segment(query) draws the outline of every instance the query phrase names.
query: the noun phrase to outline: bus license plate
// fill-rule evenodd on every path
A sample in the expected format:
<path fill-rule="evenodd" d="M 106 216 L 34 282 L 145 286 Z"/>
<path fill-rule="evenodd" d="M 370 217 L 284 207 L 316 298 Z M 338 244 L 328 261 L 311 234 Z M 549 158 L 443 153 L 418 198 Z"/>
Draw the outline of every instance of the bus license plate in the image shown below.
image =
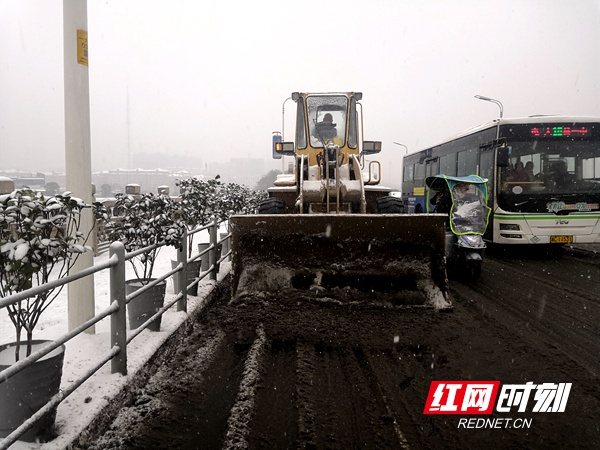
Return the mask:
<path fill-rule="evenodd" d="M 556 236 L 550 236 L 550 243 L 557 244 L 564 244 L 573 243 L 573 236 L 569 235 L 560 235 Z"/>

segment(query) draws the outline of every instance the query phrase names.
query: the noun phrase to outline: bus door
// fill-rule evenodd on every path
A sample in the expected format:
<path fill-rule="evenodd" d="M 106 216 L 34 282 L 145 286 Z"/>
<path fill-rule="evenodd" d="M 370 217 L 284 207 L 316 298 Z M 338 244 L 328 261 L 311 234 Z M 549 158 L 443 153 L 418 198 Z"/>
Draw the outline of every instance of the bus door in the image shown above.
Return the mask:
<path fill-rule="evenodd" d="M 414 213 L 423 213 L 428 211 L 426 191 L 424 182 L 424 178 L 418 188 L 414 188 L 413 194 L 415 199 L 414 208 Z M 425 178 L 431 176 L 438 175 L 440 169 L 439 158 L 438 157 L 425 160 L 424 171 L 424 176 Z"/>
<path fill-rule="evenodd" d="M 495 148 L 490 146 L 481 149 L 479 163 L 479 176 L 488 179 L 488 205 L 494 212 L 496 203 L 495 200 L 496 184 L 496 180 L 494 176 L 495 160 Z M 488 226 L 484 235 L 486 239 L 492 239 L 493 225 L 492 223 L 491 226 Z M 490 216 L 490 222 L 493 222 L 493 213 Z"/>
<path fill-rule="evenodd" d="M 403 194 L 403 199 L 408 213 L 424 213 L 427 211 L 425 185 L 425 176 L 436 175 L 439 173 L 439 159 L 423 157 L 412 166 L 405 167 L 404 173 Z M 412 183 L 407 183 L 412 177 Z"/>

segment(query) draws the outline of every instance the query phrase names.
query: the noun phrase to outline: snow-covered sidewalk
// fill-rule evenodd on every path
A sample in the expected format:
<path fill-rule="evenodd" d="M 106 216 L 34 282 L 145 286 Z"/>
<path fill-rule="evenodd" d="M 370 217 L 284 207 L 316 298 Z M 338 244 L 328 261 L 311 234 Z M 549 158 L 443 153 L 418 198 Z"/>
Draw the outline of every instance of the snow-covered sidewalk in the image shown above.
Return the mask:
<path fill-rule="evenodd" d="M 207 276 L 200 282 L 197 296 L 188 296 L 188 313 L 178 312 L 175 305 L 163 314 L 160 332 L 144 331 L 132 341 L 128 347 L 128 375 L 110 374 L 110 362 L 105 365 L 65 400 L 60 404 L 57 412 L 56 425 L 59 436 L 51 442 L 44 444 L 17 442 L 10 448 L 15 450 L 28 449 L 39 449 L 48 450 L 63 449 L 87 427 L 94 417 L 119 393 L 132 377 L 150 358 L 156 351 L 193 311 L 200 307 L 216 284 Z M 96 334 L 81 334 L 66 344 L 66 349 L 61 388 L 66 387 L 83 374 L 104 355 L 110 350 L 110 318 L 106 318 L 96 325 Z M 67 288 L 60 295 L 43 315 L 34 334 L 34 339 L 55 339 L 68 332 L 67 299 Z M 96 274 L 94 279 L 95 293 L 95 310 L 98 314 L 110 305 L 109 269 Z M 176 259 L 176 250 L 171 247 L 161 249 L 154 271 L 154 276 L 163 274 L 171 270 L 171 259 Z M 14 329 L 5 309 L 0 311 L 0 343 L 14 342 Z M 171 301 L 175 298 L 172 278 L 167 284 L 166 302 Z M 231 266 L 229 262 L 223 262 L 220 267 L 219 280 L 228 273 Z M 95 258 L 94 263 L 104 261 L 109 257 L 107 252 Z M 134 278 L 132 267 L 127 262 L 127 278 Z"/>

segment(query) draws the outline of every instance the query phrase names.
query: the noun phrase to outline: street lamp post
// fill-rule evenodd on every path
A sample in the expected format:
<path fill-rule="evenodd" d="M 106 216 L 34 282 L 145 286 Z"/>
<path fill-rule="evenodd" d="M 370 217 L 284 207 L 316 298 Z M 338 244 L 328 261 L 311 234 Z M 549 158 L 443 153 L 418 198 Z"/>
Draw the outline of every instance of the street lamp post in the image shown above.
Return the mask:
<path fill-rule="evenodd" d="M 502 103 L 498 100 L 483 96 L 479 95 L 475 95 L 475 98 L 482 100 L 487 101 L 494 103 L 498 105 L 500 109 L 500 118 L 504 117 L 503 116 L 503 107 Z"/>
<path fill-rule="evenodd" d="M 406 152 L 405 154 L 409 153 L 408 152 L 408 147 L 405 145 L 397 142 L 393 142 L 393 144 L 401 146 L 405 148 Z"/>
<path fill-rule="evenodd" d="M 503 117 L 503 107 L 502 103 L 498 100 L 483 96 L 479 95 L 475 95 L 475 98 L 482 100 L 487 101 L 494 103 L 498 105 L 500 109 L 500 119 L 504 118 Z M 497 131 L 497 135 L 496 137 L 498 140 L 499 136 L 499 128 L 500 124 L 498 122 Z"/>
<path fill-rule="evenodd" d="M 289 97 L 283 102 L 282 107 L 282 139 L 286 138 L 285 137 L 285 105 L 288 100 L 292 99 L 292 97 Z"/>
<path fill-rule="evenodd" d="M 282 106 L 282 130 L 281 135 L 282 141 L 284 140 L 285 136 L 285 105 L 288 100 L 292 99 L 292 97 L 288 97 L 283 103 Z M 286 174 L 285 169 L 285 158 L 282 154 L 281 159 L 282 163 L 282 167 L 281 172 Z"/>
<path fill-rule="evenodd" d="M 408 153 L 408 147 L 404 144 L 396 142 L 393 142 L 393 144 L 403 147 L 404 147 L 405 151 L 405 155 L 409 154 Z M 401 173 L 403 169 L 402 161 L 401 159 Z"/>

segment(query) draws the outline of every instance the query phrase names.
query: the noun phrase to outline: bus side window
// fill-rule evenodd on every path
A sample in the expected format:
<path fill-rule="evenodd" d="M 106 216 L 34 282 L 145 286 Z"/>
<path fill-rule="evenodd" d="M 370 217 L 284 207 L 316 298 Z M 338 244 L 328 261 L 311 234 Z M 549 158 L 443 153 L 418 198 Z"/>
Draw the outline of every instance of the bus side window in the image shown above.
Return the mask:
<path fill-rule="evenodd" d="M 425 177 L 425 164 L 421 163 L 417 163 L 416 165 L 415 163 L 414 179 L 417 180 L 423 180 Z"/>
<path fill-rule="evenodd" d="M 471 148 L 457 153 L 458 170 L 457 175 L 460 176 L 465 176 L 476 173 L 477 167 L 478 149 Z"/>
<path fill-rule="evenodd" d="M 411 181 L 414 179 L 413 176 L 413 165 L 406 165 L 404 168 L 404 181 Z"/>
<path fill-rule="evenodd" d="M 439 173 L 451 176 L 456 176 L 456 154 L 453 153 L 448 155 L 443 156 L 439 158 L 440 164 Z"/>
<path fill-rule="evenodd" d="M 427 160 L 426 167 L 426 176 L 430 176 L 439 174 L 439 161 L 437 157 L 436 159 L 428 161 Z"/>
<path fill-rule="evenodd" d="M 489 150 L 481 153 L 480 158 L 480 162 L 479 175 L 484 178 L 491 179 L 493 178 L 493 167 L 494 163 L 493 158 L 493 151 Z"/>

